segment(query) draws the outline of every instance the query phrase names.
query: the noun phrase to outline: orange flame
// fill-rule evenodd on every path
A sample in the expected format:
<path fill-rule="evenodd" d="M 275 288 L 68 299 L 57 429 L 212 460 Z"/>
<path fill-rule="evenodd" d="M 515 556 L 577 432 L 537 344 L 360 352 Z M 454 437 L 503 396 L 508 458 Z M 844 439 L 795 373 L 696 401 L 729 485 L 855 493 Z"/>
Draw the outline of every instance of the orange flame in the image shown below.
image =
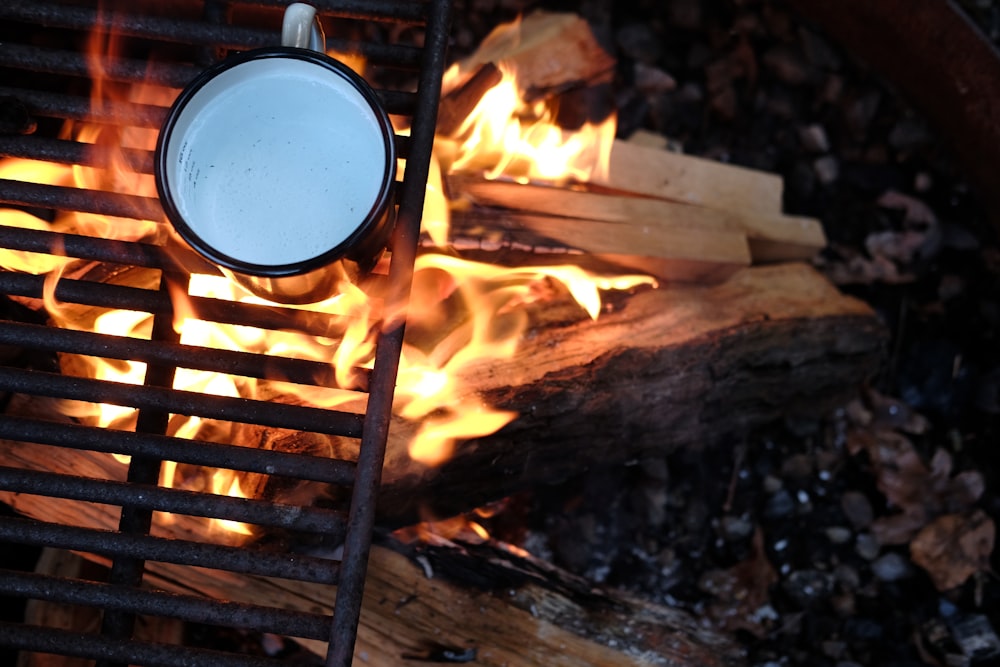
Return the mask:
<path fill-rule="evenodd" d="M 547 281 L 561 282 L 593 319 L 601 312 L 600 289 L 625 289 L 653 281 L 643 275 L 600 279 L 574 266 L 508 268 L 461 260 L 448 255 L 426 254 L 418 257 L 408 318 L 411 323 L 400 364 L 394 409 L 397 417 L 420 424 L 408 451 L 413 459 L 431 467 L 450 458 L 460 441 L 491 434 L 515 419 L 517 414 L 487 406 L 458 380 L 469 365 L 512 356 L 529 321 L 524 306 L 538 300 Z M 323 407 L 364 411 L 364 397 L 356 391 L 359 370 L 372 367 L 378 323 L 388 317 L 381 302 L 348 283 L 337 297 L 302 309 L 332 317 L 345 324 L 339 339 L 207 322 L 200 318 L 189 297 L 269 304 L 221 276 L 192 275 L 187 293 L 173 288 L 174 324 L 183 344 L 323 361 L 333 366 L 336 387 L 314 387 L 179 369 L 173 387 L 213 395 L 251 398 L 291 393 L 295 400 Z M 479 105 L 455 138 L 441 140 L 427 188 L 423 228 L 438 245 L 447 245 L 448 205 L 439 168 L 486 170 L 489 174 L 550 180 L 585 180 L 594 170 L 604 168 L 614 131 L 614 120 L 570 134 L 557 127 L 544 107 L 521 103 L 514 73 L 506 72 L 503 82 Z M 26 160 L 0 160 L 0 177 L 152 197 L 156 194 L 151 175 L 138 173 L 130 158 L 130 149 L 153 150 L 157 136 L 156 129 L 67 122 L 62 136 L 91 145 L 97 167 L 56 165 Z M 62 276 L 80 268 L 75 260 L 60 256 L 0 251 L 0 266 L 47 276 L 45 307 L 58 326 L 89 328 L 105 334 L 150 338 L 150 314 L 111 310 L 82 321 L 78 307 L 55 300 L 55 285 Z M 156 222 L 77 213 L 58 214 L 50 223 L 22 211 L 2 210 L 0 224 L 117 239 L 165 243 L 169 232 Z M 117 86 L 104 77 L 104 64 L 116 49 L 114 36 L 95 32 L 90 45 L 94 110 L 103 109 L 115 101 L 168 106 L 178 91 L 148 84 Z M 146 371 L 143 363 L 79 357 L 63 371 L 116 382 L 141 384 Z M 132 428 L 135 416 L 129 407 L 67 403 L 66 413 L 102 427 Z M 175 436 L 229 442 L 235 438 L 230 428 L 175 414 L 170 427 Z M 217 471 L 210 484 L 213 493 L 246 497 L 233 471 Z M 180 485 L 173 462 L 165 463 L 161 483 L 166 486 Z M 245 525 L 213 521 L 213 527 L 249 535 Z"/>
<path fill-rule="evenodd" d="M 451 139 L 458 145 L 451 148 L 453 159 L 447 168 L 452 172 L 485 172 L 485 177 L 492 180 L 504 176 L 523 182 L 531 180 L 564 183 L 568 181 L 585 182 L 596 176 L 607 174 L 617 121 L 613 115 L 599 123 L 586 123 L 579 130 L 565 131 L 555 122 L 553 113 L 543 100 L 531 104 L 524 101 L 522 87 L 518 84 L 516 72 L 508 70 L 502 62 L 499 67 L 502 77 L 500 83 L 488 90 Z M 460 77 L 460 69 L 456 64 L 445 75 L 446 84 Z"/>

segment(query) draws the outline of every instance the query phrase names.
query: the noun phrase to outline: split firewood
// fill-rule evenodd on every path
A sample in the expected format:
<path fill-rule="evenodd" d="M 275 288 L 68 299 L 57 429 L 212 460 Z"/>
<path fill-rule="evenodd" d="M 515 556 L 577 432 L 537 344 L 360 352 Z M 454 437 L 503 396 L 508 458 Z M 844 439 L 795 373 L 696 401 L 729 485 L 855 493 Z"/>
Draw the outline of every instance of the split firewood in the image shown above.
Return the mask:
<path fill-rule="evenodd" d="M 443 654 L 475 656 L 475 664 L 487 666 L 520 665 L 527 667 L 636 666 L 659 664 L 718 667 L 743 664 L 739 649 L 731 640 L 705 629 L 689 615 L 609 589 L 597 588 L 543 561 L 486 544 L 457 547 L 406 546 L 386 537 L 371 552 L 355 653 L 355 664 L 392 667 L 412 661 L 432 661 Z M 158 589 L 298 611 L 330 614 L 336 593 L 335 587 L 150 561 L 144 583 Z M 0 440 L 0 464 L 123 482 L 126 468 L 108 455 L 91 451 L 20 445 Z M 1 493 L 0 499 L 24 515 L 49 522 L 114 531 L 118 521 L 116 507 L 27 494 Z M 204 520 L 196 517 L 158 514 L 154 518 L 155 535 L 207 541 Z M 82 609 L 66 616 L 49 605 L 37 607 L 35 621 L 99 623 L 99 611 Z M 326 645 L 312 639 L 296 639 L 322 656 Z M 95 554 L 83 554 L 98 563 L 107 564 Z M 209 534 L 226 543 L 235 543 L 215 533 Z"/>
<path fill-rule="evenodd" d="M 445 94 L 440 101 L 437 119 L 437 133 L 447 136 L 451 136 L 460 130 L 462 125 L 482 99 L 486 92 L 501 82 L 503 75 L 497 66 L 492 63 L 486 63 L 478 68 L 464 83 Z"/>
<path fill-rule="evenodd" d="M 611 81 L 616 61 L 600 46 L 586 21 L 576 14 L 535 11 L 525 16 L 517 22 L 500 27 L 487 36 L 473 54 L 458 63 L 457 85 L 463 84 L 483 66 L 491 64 L 505 70 L 516 72 L 519 89 L 532 97 L 541 97 L 559 92 L 573 86 L 603 84 Z"/>
<path fill-rule="evenodd" d="M 782 210 L 783 182 L 779 175 L 689 155 L 650 147 L 621 140 L 614 140 L 606 173 L 596 173 L 592 178 L 593 183 L 616 192 L 659 198 L 701 205 L 710 208 L 761 215 L 780 215 Z"/>
<path fill-rule="evenodd" d="M 782 210 L 783 180 L 777 175 L 623 141 L 616 140 L 612 148 L 608 170 L 604 173 L 599 172 L 592 177 L 593 184 L 607 188 L 610 192 L 651 197 L 692 204 L 725 213 L 747 234 L 755 263 L 809 259 L 827 244 L 821 223 L 813 218 L 783 215 Z"/>
<path fill-rule="evenodd" d="M 746 236 L 732 216 L 700 207 L 653 199 L 605 195 L 562 188 L 494 181 L 466 176 L 452 176 L 448 180 L 452 195 L 464 197 L 478 205 L 472 208 L 457 206 L 452 217 L 452 234 L 470 235 L 476 232 L 489 235 L 486 229 L 503 230 L 516 236 L 523 229 L 544 239 L 632 271 L 644 271 L 663 280 L 693 282 L 716 282 L 726 279 L 737 270 L 750 264 L 751 258 Z M 483 210 L 482 206 L 493 207 L 493 216 Z M 517 239 L 521 245 L 529 244 L 525 239 Z"/>

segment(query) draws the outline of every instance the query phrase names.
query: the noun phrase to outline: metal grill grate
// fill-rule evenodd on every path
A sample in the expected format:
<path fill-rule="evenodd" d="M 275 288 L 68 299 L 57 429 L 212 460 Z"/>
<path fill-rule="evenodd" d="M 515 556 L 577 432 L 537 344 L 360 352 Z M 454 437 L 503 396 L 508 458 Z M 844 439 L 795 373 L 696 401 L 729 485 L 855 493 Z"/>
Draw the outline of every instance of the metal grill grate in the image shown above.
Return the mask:
<path fill-rule="evenodd" d="M 0 290 L 6 295 L 0 321 L 0 348 L 13 351 L 0 369 L 0 395 L 9 403 L 0 421 L 0 449 L 32 464 L 0 466 L 0 501 L 37 497 L 61 509 L 44 518 L 0 517 L 0 548 L 27 545 L 77 550 L 111 565 L 108 581 L 88 581 L 0 570 L 0 594 L 91 607 L 104 617 L 99 632 L 82 633 L 18 623 L 0 623 L 0 645 L 26 651 L 85 657 L 103 664 L 174 665 L 273 665 L 268 659 L 185 646 L 147 643 L 133 637 L 137 617 L 166 617 L 330 642 L 327 665 L 348 665 L 352 659 L 402 336 L 402 325 L 379 322 L 373 367 L 356 369 L 355 393 L 366 402 L 362 411 L 323 408 L 276 399 L 232 397 L 172 388 L 178 369 L 190 369 L 318 387 L 337 387 L 332 366 L 323 360 L 183 344 L 173 328 L 177 290 L 188 291 L 191 267 L 209 274 L 217 271 L 163 235 L 122 242 L 93 233 L 0 225 L 0 249 L 70 257 L 84 270 L 60 278 L 51 291 L 45 275 L 0 269 Z M 158 128 L 167 110 L 162 105 L 116 101 L 93 105 L 88 97 L 92 77 L 83 47 L 94 31 L 113 31 L 132 47 L 102 61 L 109 82 L 180 88 L 203 67 L 230 51 L 275 44 L 285 0 L 245 0 L 162 3 L 117 2 L 99 9 L 95 3 L 4 0 L 0 14 L 0 157 L 107 168 L 112 158 L 93 145 L 58 134 L 64 121 L 83 121 L 116 131 L 127 127 Z M 313 0 L 328 32 L 328 49 L 362 55 L 387 111 L 411 132 L 395 137 L 406 175 L 396 186 L 397 221 L 388 264 L 373 281 L 388 314 L 406 302 L 415 254 L 441 81 L 450 10 L 447 0 Z M 144 576 L 161 563 L 337 586 L 331 613 L 311 613 L 170 593 L 143 585 Z M 74 211 L 131 221 L 164 219 L 158 200 L 105 187 L 33 182 L 16 171 L 0 173 L 0 206 L 50 220 Z M 265 497 L 247 499 L 159 484 L 164 461 L 295 483 L 309 482 L 345 490 L 329 507 Z M 193 296 L 188 299 L 200 320 L 339 340 L 350 317 Z M 247 444 L 177 436 L 170 428 L 172 414 L 225 422 L 233 430 L 283 429 L 353 444 L 342 457 L 241 446 Z M 337 558 L 220 537 L 217 530 L 171 536 L 163 512 L 176 517 L 208 517 L 251 524 L 258 530 L 320 536 L 343 549 Z M 55 324 L 42 316 L 11 316 L 46 296 L 91 313 L 123 308 L 151 316 L 150 336 L 112 336 Z M 117 405 L 137 410 L 133 428 L 106 428 L 12 405 L 50 405 L 53 399 Z M 141 385 L 76 376 L 52 363 L 56 356 L 79 355 L 147 363 Z M 132 457 L 119 476 L 94 474 L 91 468 L 49 469 L 52 461 L 84 453 L 109 460 L 113 453 Z M 126 169 L 145 175 L 152 173 L 152 153 L 146 149 L 122 148 Z M 113 526 L 90 520 L 92 506 L 113 509 Z M 136 271 L 152 280 L 128 281 Z"/>

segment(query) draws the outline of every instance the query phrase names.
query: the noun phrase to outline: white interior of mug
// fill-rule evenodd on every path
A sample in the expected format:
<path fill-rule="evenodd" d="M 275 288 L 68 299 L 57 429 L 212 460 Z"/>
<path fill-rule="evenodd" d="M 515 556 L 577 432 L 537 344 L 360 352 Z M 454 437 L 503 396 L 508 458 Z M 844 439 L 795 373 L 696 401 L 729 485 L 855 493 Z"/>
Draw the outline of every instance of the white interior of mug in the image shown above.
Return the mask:
<path fill-rule="evenodd" d="M 310 61 L 291 58 L 265 58 L 243 62 L 217 75 L 196 92 L 178 116 L 166 147 L 165 177 L 178 212 L 204 244 L 237 261 L 267 267 L 306 262 L 339 246 L 365 221 L 380 198 L 385 182 L 390 149 L 374 111 L 358 90 L 340 73 Z"/>

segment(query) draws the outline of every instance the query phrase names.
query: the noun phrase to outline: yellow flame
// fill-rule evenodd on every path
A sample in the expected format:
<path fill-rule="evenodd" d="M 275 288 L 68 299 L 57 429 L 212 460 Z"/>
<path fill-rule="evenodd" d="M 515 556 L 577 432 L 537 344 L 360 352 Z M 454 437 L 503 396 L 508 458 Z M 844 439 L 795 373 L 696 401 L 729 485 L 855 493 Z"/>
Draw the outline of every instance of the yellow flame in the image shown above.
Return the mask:
<path fill-rule="evenodd" d="M 459 127 L 453 138 L 461 143 L 448 169 L 453 172 L 484 171 L 486 178 L 491 179 L 507 176 L 521 181 L 536 180 L 560 183 L 568 181 L 585 182 L 595 175 L 606 174 L 610 160 L 610 154 L 616 130 L 616 120 L 613 115 L 598 124 L 586 123 L 579 130 L 566 131 L 555 122 L 553 111 L 543 102 L 525 103 L 515 73 L 500 65 L 502 81 L 485 93 L 471 113 Z"/>
<path fill-rule="evenodd" d="M 654 282 L 646 276 L 597 277 L 573 265 L 511 268 L 467 261 L 445 254 L 423 254 L 416 262 L 413 293 L 407 315 L 409 325 L 397 379 L 395 413 L 418 424 L 408 452 L 413 459 L 431 467 L 443 463 L 463 440 L 489 435 L 514 420 L 517 414 L 486 405 L 460 382 L 464 367 L 514 355 L 529 321 L 525 306 L 546 297 L 548 282 L 559 282 L 593 319 L 601 310 L 600 290 L 625 289 Z M 359 371 L 372 368 L 379 322 L 390 318 L 381 300 L 348 283 L 330 300 L 298 309 L 330 318 L 337 330 L 327 337 L 208 322 L 200 318 L 190 297 L 276 306 L 250 294 L 225 277 L 194 274 L 186 292 L 173 286 L 174 325 L 182 344 L 221 350 L 239 350 L 330 363 L 336 387 L 313 387 L 272 380 L 267 382 L 182 368 L 176 373 L 174 388 L 211 395 L 252 398 L 291 397 L 295 402 L 363 411 L 366 398 L 357 391 Z M 502 83 L 488 93 L 453 138 L 441 138 L 433 157 L 423 215 L 423 229 L 440 248 L 448 245 L 449 206 L 443 173 L 459 170 L 484 171 L 488 176 L 553 181 L 583 180 L 606 166 L 615 129 L 614 119 L 570 133 L 559 128 L 545 104 L 524 104 L 514 72 L 504 71 Z M 0 160 L 0 178 L 153 197 L 157 194 L 151 176 L 136 171 L 127 149 L 153 150 L 156 129 L 67 122 L 60 137 L 87 144 L 100 166 L 66 166 L 27 160 Z M 169 233 L 156 222 L 78 213 L 59 213 L 49 222 L 22 211 L 0 210 L 0 225 L 126 240 L 165 243 Z M 92 102 L 96 111 L 115 101 L 168 106 L 178 91 L 153 85 L 120 86 L 104 77 L 104 62 L 117 51 L 117 37 L 96 31 L 93 36 L 89 60 L 94 80 Z M 78 268 L 76 261 L 63 256 L 0 250 L 0 267 L 46 276 L 44 304 L 59 326 L 90 328 L 76 310 L 54 298 L 57 281 Z M 101 333 L 149 339 L 152 319 L 148 313 L 113 311 L 96 314 L 91 328 Z M 146 369 L 143 363 L 80 357 L 87 369 L 71 371 L 107 381 L 142 384 Z M 136 412 L 128 407 L 69 403 L 67 413 L 99 426 L 131 429 Z M 182 415 L 172 415 L 169 428 L 176 437 L 231 442 L 235 437 L 230 426 Z M 209 485 L 213 493 L 247 497 L 238 475 L 224 469 L 213 473 Z M 176 462 L 164 462 L 161 485 L 182 486 Z M 212 520 L 212 526 L 245 536 L 251 529 L 241 523 Z M 360 73 L 366 65 L 348 54 L 332 54 Z M 485 531 L 476 523 L 470 530 L 486 539 Z"/>

